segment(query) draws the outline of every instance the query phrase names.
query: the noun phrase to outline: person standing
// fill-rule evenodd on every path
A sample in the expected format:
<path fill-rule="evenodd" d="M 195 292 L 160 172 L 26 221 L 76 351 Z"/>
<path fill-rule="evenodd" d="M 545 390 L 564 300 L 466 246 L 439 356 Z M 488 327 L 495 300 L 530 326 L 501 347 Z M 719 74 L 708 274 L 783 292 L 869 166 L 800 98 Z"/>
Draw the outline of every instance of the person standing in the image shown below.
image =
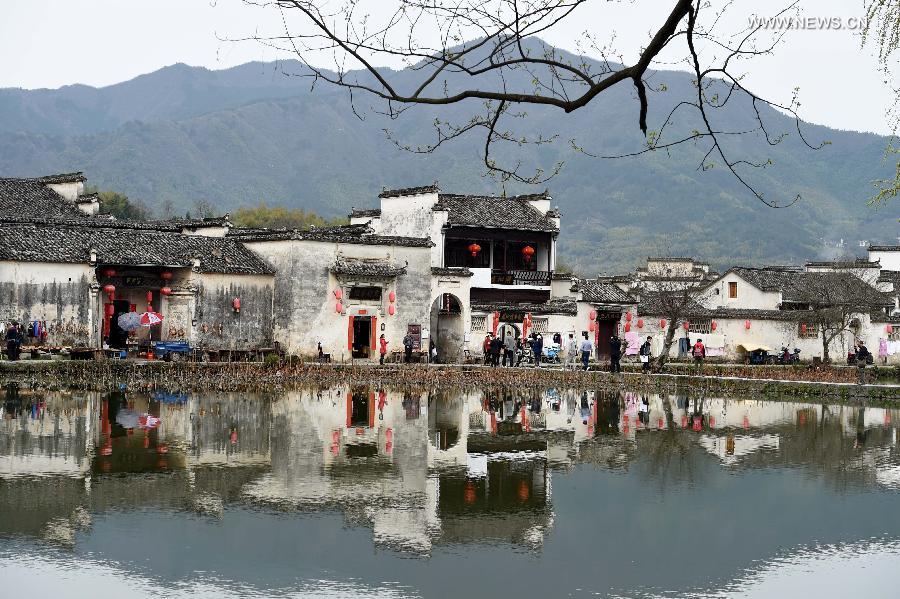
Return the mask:
<path fill-rule="evenodd" d="M 387 352 L 388 344 L 384 334 L 381 334 L 379 341 L 380 365 L 384 365 Z"/>
<path fill-rule="evenodd" d="M 593 353 L 594 347 L 593 343 L 589 337 L 588 332 L 583 332 L 583 339 L 581 343 L 581 359 L 583 366 L 583 370 L 587 371 L 591 355 Z"/>
<path fill-rule="evenodd" d="M 866 373 L 865 371 L 870 355 L 869 351 L 862 341 L 858 340 L 856 343 L 856 350 L 855 355 L 858 374 L 858 384 L 862 385 L 866 383 Z"/>
<path fill-rule="evenodd" d="M 621 368 L 620 364 L 622 348 L 622 342 L 615 332 L 610 340 L 610 372 L 615 373 L 621 373 Z"/>
<path fill-rule="evenodd" d="M 483 359 L 484 365 L 489 365 L 491 358 L 491 333 L 486 333 L 486 335 L 482 345 L 483 351 Z"/>
<path fill-rule="evenodd" d="M 7 356 L 10 361 L 15 361 L 19 359 L 20 348 L 21 344 L 21 338 L 19 333 L 18 324 L 14 321 L 7 330 L 5 336 L 7 347 Z"/>
<path fill-rule="evenodd" d="M 491 340 L 490 345 L 491 361 L 491 365 L 495 367 L 499 366 L 500 362 L 500 355 L 503 347 L 503 343 L 499 336 L 494 336 Z"/>
<path fill-rule="evenodd" d="M 516 341 L 515 335 L 508 333 L 504 340 L 504 350 L 503 365 L 510 367 L 515 366 Z"/>
<path fill-rule="evenodd" d="M 405 363 L 409 363 L 412 361 L 413 341 L 412 336 L 408 333 L 403 337 L 404 355 L 404 359 Z"/>
<path fill-rule="evenodd" d="M 539 334 L 533 334 L 534 336 L 532 346 L 536 368 L 541 368 L 541 360 L 543 348 L 543 339 L 542 335 L 538 333 Z"/>
<path fill-rule="evenodd" d="M 639 355 L 642 366 L 642 371 L 645 373 L 649 373 L 651 369 L 652 336 L 648 336 L 645 342 L 641 346 L 639 350 Z"/>
<path fill-rule="evenodd" d="M 578 359 L 578 346 L 573 333 L 569 333 L 567 342 L 566 353 L 566 370 L 571 365 L 572 370 L 575 370 Z"/>
<path fill-rule="evenodd" d="M 695 365 L 698 372 L 702 371 L 703 362 L 706 356 L 706 349 L 701 339 L 698 338 L 697 342 L 693 346 L 691 350 L 694 360 Z"/>

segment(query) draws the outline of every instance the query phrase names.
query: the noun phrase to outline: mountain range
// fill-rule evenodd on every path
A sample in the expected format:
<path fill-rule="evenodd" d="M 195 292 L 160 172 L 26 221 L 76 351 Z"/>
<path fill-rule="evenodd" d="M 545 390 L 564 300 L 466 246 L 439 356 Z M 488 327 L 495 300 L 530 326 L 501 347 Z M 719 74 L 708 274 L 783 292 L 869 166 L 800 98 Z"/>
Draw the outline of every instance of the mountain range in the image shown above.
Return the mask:
<path fill-rule="evenodd" d="M 155 208 L 168 201 L 184 212 L 202 198 L 221 212 L 259 203 L 304 208 L 328 217 L 347 214 L 352 207 L 375 207 L 380 189 L 439 183 L 443 190 L 460 193 L 517 193 L 549 189 L 562 214 L 561 261 L 585 274 L 622 272 L 657 254 L 696 256 L 717 266 L 789 263 L 824 257 L 841 238 L 856 250 L 859 242 L 897 243 L 899 206 L 889 204 L 877 210 L 866 203 L 876 178 L 892 178 L 894 167 L 884 159 L 887 137 L 804 124 L 802 132 L 813 143 L 830 142 L 816 151 L 801 143 L 791 118 L 766 106 L 761 111 L 770 133 L 788 133 L 782 143 L 770 147 L 758 132 L 726 138 L 730 155 L 771 164 L 743 172 L 768 198 L 784 203 L 799 193 L 802 199 L 788 208 L 771 209 L 752 196 L 719 162 L 714 169 L 697 169 L 707 146 L 692 143 L 631 158 L 602 159 L 572 149 L 569 139 L 596 155 L 616 155 L 641 149 L 645 141 L 637 126 L 637 105 L 632 87 L 624 84 L 612 88 L 583 109 L 567 114 L 551 108 L 527 107 L 527 118 L 507 120 L 517 134 L 556 136 L 555 144 L 499 147 L 496 156 L 501 163 L 549 169 L 562 160 L 563 170 L 543 186 L 501 185 L 486 175 L 481 155 L 485 137 L 476 131 L 447 143 L 433 153 L 415 154 L 398 148 L 389 138 L 417 145 L 434 139 L 434 119 L 462 123 L 483 106 L 475 102 L 439 108 L 415 106 L 394 121 L 380 114 L 372 98 L 356 96 L 352 105 L 346 90 L 311 83 L 301 63 L 284 61 L 252 64 L 216 71 L 178 64 L 103 89 L 77 85 L 50 90 L 0 89 L 0 176 L 34 176 L 81 169 L 98 188 L 122 192 Z M 650 79 L 661 91 L 650 95 L 649 127 L 658 127 L 675 103 L 696 93 L 689 73 L 657 70 Z M 753 129 L 753 109 L 747 98 L 737 98 L 720 111 L 714 125 Z M 697 127 L 696 116 L 686 115 L 675 118 L 672 134 L 683 134 Z M 412 82 L 415 72 L 395 71 L 389 74 L 398 85 Z M 510 83 L 527 87 L 528 78 Z"/>

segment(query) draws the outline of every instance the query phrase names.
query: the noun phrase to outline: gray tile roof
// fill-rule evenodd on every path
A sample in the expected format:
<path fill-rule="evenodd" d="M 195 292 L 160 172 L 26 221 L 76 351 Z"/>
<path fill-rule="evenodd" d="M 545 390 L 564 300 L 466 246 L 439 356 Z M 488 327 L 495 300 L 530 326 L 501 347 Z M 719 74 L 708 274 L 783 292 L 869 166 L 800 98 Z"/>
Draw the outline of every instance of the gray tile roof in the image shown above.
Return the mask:
<path fill-rule="evenodd" d="M 486 228 L 493 228 L 534 231 L 559 232 L 558 228 L 552 220 L 534 208 L 527 200 L 548 198 L 544 194 L 503 197 L 448 194 L 439 194 L 439 201 L 434 207 L 434 211 L 448 211 L 448 226 Z"/>
<path fill-rule="evenodd" d="M 353 208 L 349 216 L 351 218 L 376 218 L 381 216 L 381 209 L 359 209 Z"/>
<path fill-rule="evenodd" d="M 900 271 L 881 270 L 879 274 L 878 282 L 889 282 L 894 284 L 895 291 L 900 291 Z"/>
<path fill-rule="evenodd" d="M 87 179 L 83 173 L 79 171 L 80 172 L 64 173 L 44 176 L 33 179 L 44 184 L 55 184 L 68 183 L 85 182 Z"/>
<path fill-rule="evenodd" d="M 473 302 L 471 308 L 475 312 L 512 311 L 530 313 L 534 315 L 577 315 L 577 305 L 575 300 L 563 299 L 552 299 L 547 302 L 539 303 L 517 302 Z"/>
<path fill-rule="evenodd" d="M 880 251 L 885 252 L 883 251 L 891 252 L 896 251 L 900 252 L 900 245 L 871 245 L 867 248 L 869 252 L 870 251 Z"/>
<path fill-rule="evenodd" d="M 427 238 L 422 238 L 376 235 L 368 224 L 358 224 L 333 227 L 317 228 L 303 231 L 294 229 L 264 229 L 238 228 L 229 230 L 228 237 L 247 242 L 256 242 L 286 240 L 315 241 L 338 243 L 377 245 L 389 245 L 413 247 L 432 247 L 433 243 Z"/>
<path fill-rule="evenodd" d="M 201 272 L 240 274 L 268 274 L 275 271 L 264 260 L 235 240 L 218 237 L 190 236 L 174 232 L 119 226 L 106 226 L 96 223 L 40 223 L 0 222 L 0 260 L 11 260 L 29 262 L 89 263 L 91 249 L 96 250 L 98 263 L 118 265 L 184 267 L 192 267 L 194 258 L 199 258 Z"/>
<path fill-rule="evenodd" d="M 763 291 L 770 291 L 775 292 L 780 291 L 786 287 L 792 285 L 797 276 L 803 273 L 801 267 L 785 266 L 772 266 L 761 268 L 739 267 L 734 267 L 725 272 L 727 273 L 733 272 L 737 274 L 755 287 Z"/>
<path fill-rule="evenodd" d="M 47 186 L 39 179 L 25 179 L 4 178 L 0 180 L 0 217 L 19 218 L 87 218 L 86 214 Z"/>
<path fill-rule="evenodd" d="M 406 274 L 406 267 L 383 260 L 369 259 L 338 259 L 331 267 L 331 272 L 337 275 L 362 276 L 380 278 L 393 278 L 400 275 Z"/>
<path fill-rule="evenodd" d="M 378 198 L 397 197 L 439 192 L 438 182 L 436 182 L 431 185 L 416 187 L 393 189 L 385 189 L 379 194 Z"/>
<path fill-rule="evenodd" d="M 448 276 L 469 277 L 473 276 L 472 271 L 465 267 L 432 267 L 431 269 L 432 275 L 439 276 Z"/>
<path fill-rule="evenodd" d="M 593 279 L 578 280 L 577 287 L 581 292 L 583 301 L 594 304 L 623 304 L 628 305 L 637 303 L 637 301 L 630 295 L 611 282 Z"/>

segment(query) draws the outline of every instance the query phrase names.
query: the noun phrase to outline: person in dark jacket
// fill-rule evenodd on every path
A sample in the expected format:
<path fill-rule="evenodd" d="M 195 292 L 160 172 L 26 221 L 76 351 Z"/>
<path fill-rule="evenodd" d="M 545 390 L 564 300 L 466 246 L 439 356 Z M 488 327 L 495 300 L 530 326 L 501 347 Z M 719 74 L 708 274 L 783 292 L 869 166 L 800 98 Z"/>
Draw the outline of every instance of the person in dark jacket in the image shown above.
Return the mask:
<path fill-rule="evenodd" d="M 855 348 L 855 355 L 858 374 L 858 384 L 865 384 L 866 380 L 866 374 L 865 370 L 869 359 L 870 354 L 868 349 L 861 341 L 857 341 Z"/>
<path fill-rule="evenodd" d="M 413 340 L 411 335 L 408 333 L 403 337 L 404 353 L 404 357 L 405 363 L 410 363 L 412 360 L 412 353 L 414 346 Z"/>
<path fill-rule="evenodd" d="M 532 349 L 534 356 L 535 363 L 535 367 L 540 368 L 540 366 L 543 348 L 543 340 L 542 335 L 533 333 Z"/>
<path fill-rule="evenodd" d="M 494 368 L 500 364 L 500 357 L 503 343 L 499 336 L 493 336 L 490 343 L 491 360 L 491 364 Z"/>
<path fill-rule="evenodd" d="M 7 347 L 7 355 L 9 360 L 14 361 L 19 359 L 22 336 L 17 323 L 13 322 L 7 330 L 5 336 Z"/>
<path fill-rule="evenodd" d="M 620 364 L 622 348 L 622 342 L 617 333 L 614 334 L 610 341 L 610 358 L 611 362 L 610 367 L 610 372 L 614 373 L 621 372 L 621 368 Z"/>
<path fill-rule="evenodd" d="M 645 342 L 641 346 L 639 350 L 639 354 L 642 365 L 642 372 L 649 373 L 651 369 L 651 357 L 652 337 L 648 336 Z"/>

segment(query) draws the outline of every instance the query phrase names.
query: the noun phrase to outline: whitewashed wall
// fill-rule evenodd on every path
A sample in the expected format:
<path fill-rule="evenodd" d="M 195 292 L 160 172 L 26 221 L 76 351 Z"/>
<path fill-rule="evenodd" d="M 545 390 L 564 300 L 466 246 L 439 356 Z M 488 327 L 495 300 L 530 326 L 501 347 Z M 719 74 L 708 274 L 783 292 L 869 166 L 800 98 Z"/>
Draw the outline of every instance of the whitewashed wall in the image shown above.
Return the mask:
<path fill-rule="evenodd" d="M 772 310 L 778 309 L 781 302 L 781 294 L 777 292 L 768 292 L 760 290 L 735 273 L 728 273 L 708 288 L 702 297 L 698 297 L 698 301 L 707 308 L 761 309 Z M 729 285 L 732 281 L 737 283 L 737 298 L 729 298 Z"/>
<path fill-rule="evenodd" d="M 46 345 L 85 346 L 91 345 L 96 335 L 96 327 L 99 315 L 92 301 L 91 286 L 95 281 L 93 268 L 87 264 L 73 264 L 0 261 L 0 319 L 6 321 L 15 320 L 21 323 L 27 323 L 35 320 L 46 321 L 49 332 Z"/>
<path fill-rule="evenodd" d="M 327 243 L 314 241 L 247 241 L 248 247 L 259 254 L 275 267 L 274 325 L 275 337 L 289 353 L 311 357 L 317 352 L 317 343 L 321 342 L 325 353 L 331 353 L 333 361 L 349 360 L 348 336 L 349 318 L 365 310 L 367 316 L 377 317 L 377 334 L 384 333 L 390 350 L 401 348 L 408 324 L 418 324 L 428 328 L 431 300 L 430 247 L 420 247 Z M 407 265 L 407 274 L 385 283 L 381 303 L 354 302 L 348 299 L 345 292 L 342 301 L 345 310 L 340 315 L 335 311 L 336 300 L 334 292 L 340 285 L 338 280 L 329 270 L 339 256 L 345 258 L 380 259 Z M 388 315 L 389 291 L 396 292 L 396 315 Z M 371 358 L 377 361 L 377 351 Z"/>

